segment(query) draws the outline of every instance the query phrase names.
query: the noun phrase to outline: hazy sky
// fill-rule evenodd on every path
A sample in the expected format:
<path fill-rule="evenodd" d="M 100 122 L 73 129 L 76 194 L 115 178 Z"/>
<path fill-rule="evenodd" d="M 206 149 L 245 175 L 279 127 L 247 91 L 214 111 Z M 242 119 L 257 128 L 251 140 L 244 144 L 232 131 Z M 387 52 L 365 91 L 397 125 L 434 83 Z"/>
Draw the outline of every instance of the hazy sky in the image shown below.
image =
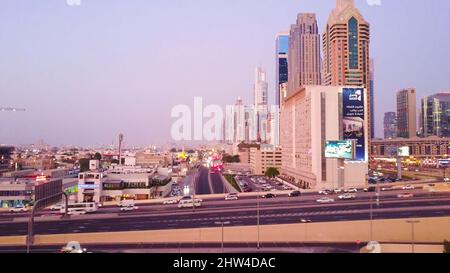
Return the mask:
<path fill-rule="evenodd" d="M 288 30 L 299 12 L 316 12 L 322 33 L 329 14 L 335 4 L 335 0 L 81 0 L 81 6 L 68 6 L 65 0 L 0 0 L 0 106 L 25 107 L 27 112 L 0 112 L 0 143 L 19 144 L 32 143 L 41 138 L 53 145 L 71 144 L 88 145 L 111 144 L 119 132 L 123 132 L 128 144 L 145 145 L 170 141 L 171 109 L 176 104 L 193 105 L 193 96 L 203 96 L 205 103 L 232 104 L 239 95 L 247 103 L 251 103 L 254 68 L 261 65 L 268 70 L 270 101 L 274 101 L 275 73 L 275 34 L 282 30 Z M 395 91 L 405 87 L 417 87 L 419 97 L 439 91 L 450 90 L 450 0 L 381 0 L 381 6 L 369 6 L 365 0 L 356 0 L 356 4 L 371 26 L 371 55 L 375 60 L 376 71 L 375 78 L 377 135 L 382 137 L 382 113 L 395 109 Z"/>

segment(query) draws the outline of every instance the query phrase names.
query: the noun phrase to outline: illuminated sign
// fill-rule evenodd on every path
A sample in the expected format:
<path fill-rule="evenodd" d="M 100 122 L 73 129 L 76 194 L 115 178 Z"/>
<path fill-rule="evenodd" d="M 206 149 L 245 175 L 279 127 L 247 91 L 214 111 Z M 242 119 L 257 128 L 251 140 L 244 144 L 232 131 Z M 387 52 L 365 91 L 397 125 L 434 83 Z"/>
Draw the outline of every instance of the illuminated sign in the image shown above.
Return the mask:
<path fill-rule="evenodd" d="M 81 189 L 95 189 L 99 188 L 99 186 L 94 184 L 82 184 L 78 185 L 78 188 Z"/>
<path fill-rule="evenodd" d="M 400 147 L 399 146 L 397 155 L 400 157 L 409 157 L 410 155 L 410 150 L 408 146 L 402 146 L 404 147 Z"/>
<path fill-rule="evenodd" d="M 345 140 L 341 141 L 326 141 L 325 148 L 325 157 L 328 158 L 348 159 L 350 160 L 354 159 L 354 141 L 350 140 Z"/>
<path fill-rule="evenodd" d="M 36 182 L 46 182 L 47 181 L 47 177 L 44 175 L 40 175 L 42 176 L 37 176 L 36 178 Z"/>
<path fill-rule="evenodd" d="M 366 155 L 365 130 L 365 108 L 364 89 L 360 88 L 344 88 L 343 91 L 342 125 L 343 129 L 344 140 L 354 140 L 355 144 L 354 148 L 355 154 L 353 159 L 357 161 L 366 161 L 367 157 Z"/>

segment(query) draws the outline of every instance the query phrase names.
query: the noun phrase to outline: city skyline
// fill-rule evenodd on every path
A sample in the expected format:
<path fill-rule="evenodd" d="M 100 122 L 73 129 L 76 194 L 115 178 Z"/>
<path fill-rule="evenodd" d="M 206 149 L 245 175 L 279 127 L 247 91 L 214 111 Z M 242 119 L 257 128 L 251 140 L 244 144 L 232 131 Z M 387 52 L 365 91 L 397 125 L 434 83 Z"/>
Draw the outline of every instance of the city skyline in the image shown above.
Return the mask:
<path fill-rule="evenodd" d="M 125 132 L 130 145 L 147 145 L 153 143 L 166 143 L 170 134 L 170 109 L 177 104 L 192 105 L 194 95 L 202 95 L 207 104 L 233 104 L 236 97 L 241 96 L 246 104 L 251 101 L 254 68 L 261 65 L 267 70 L 269 103 L 274 104 L 275 84 L 274 37 L 280 30 L 287 29 L 299 13 L 312 12 L 317 14 L 319 33 L 323 33 L 327 17 L 336 3 L 331 0 L 318 3 L 314 1 L 287 1 L 282 6 L 275 1 L 256 6 L 254 1 L 246 1 L 235 15 L 235 3 L 210 3 L 203 1 L 190 4 L 180 3 L 187 12 L 174 8 L 180 1 L 165 3 L 144 3 L 123 4 L 116 1 L 83 2 L 79 7 L 68 6 L 64 1 L 32 3 L 21 1 L 4 4 L 0 13 L 5 22 L 0 31 L 3 42 L 0 46 L 0 55 L 3 61 L 0 67 L 0 88 L 2 95 L 2 107 L 26 107 L 26 113 L 1 112 L 0 143 L 27 144 L 41 138 L 54 145 L 84 145 L 109 144 L 119 132 Z M 364 1 L 355 1 L 356 6 L 371 26 L 371 56 L 375 61 L 375 101 L 384 103 L 375 105 L 377 138 L 382 136 L 382 113 L 395 109 L 395 91 L 414 86 L 418 99 L 448 89 L 446 74 L 449 65 L 440 61 L 450 58 L 448 50 L 433 41 L 445 36 L 445 12 L 450 5 L 441 1 L 407 1 L 383 2 L 381 6 L 370 6 Z M 434 20 L 436 28 L 430 33 L 425 25 L 410 19 L 417 16 Z M 167 18 L 158 15 L 148 18 L 155 10 L 172 15 Z M 222 22 L 230 13 L 234 15 L 234 22 Z M 397 50 L 407 40 L 410 50 Z M 276 18 L 267 16 L 274 13 L 287 15 Z M 210 32 L 211 27 L 215 27 L 220 36 Z M 176 20 L 188 22 L 181 27 Z M 30 39 L 34 41 L 33 47 L 28 46 Z M 21 14 L 18 19 L 9 14 Z M 423 31 L 421 36 L 412 34 Z M 217 71 L 206 76 L 205 72 Z M 194 18 L 199 11 L 202 16 Z M 247 17 L 248 10 L 254 11 Z M 179 44 L 185 45 L 181 50 Z"/>

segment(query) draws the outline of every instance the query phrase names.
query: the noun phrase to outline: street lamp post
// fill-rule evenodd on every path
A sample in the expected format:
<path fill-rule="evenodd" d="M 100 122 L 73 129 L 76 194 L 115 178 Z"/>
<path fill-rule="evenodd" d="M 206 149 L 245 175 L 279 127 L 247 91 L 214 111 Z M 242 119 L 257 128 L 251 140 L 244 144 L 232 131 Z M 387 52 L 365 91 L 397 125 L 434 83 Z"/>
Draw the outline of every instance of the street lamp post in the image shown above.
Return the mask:
<path fill-rule="evenodd" d="M 232 223 L 229 221 L 218 221 L 214 223 L 217 225 L 221 225 L 222 231 L 221 244 L 222 254 L 224 251 L 224 227 L 225 225 L 229 225 Z"/>
<path fill-rule="evenodd" d="M 420 223 L 420 221 L 418 220 L 408 220 L 405 222 L 411 224 L 411 228 L 412 242 L 412 253 L 415 253 L 415 230 L 414 225 L 418 223 Z"/>
<path fill-rule="evenodd" d="M 260 195 L 259 189 L 258 187 L 257 200 L 257 248 L 259 251 L 260 247 L 260 199 L 259 201 Z"/>

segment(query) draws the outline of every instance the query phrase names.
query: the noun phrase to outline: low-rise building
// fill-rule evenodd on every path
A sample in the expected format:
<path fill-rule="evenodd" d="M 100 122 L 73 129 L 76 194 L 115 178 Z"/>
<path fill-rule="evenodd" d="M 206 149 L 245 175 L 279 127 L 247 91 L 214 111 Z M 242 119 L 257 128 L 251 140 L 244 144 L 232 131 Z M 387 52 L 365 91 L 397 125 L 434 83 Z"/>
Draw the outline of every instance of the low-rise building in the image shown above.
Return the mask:
<path fill-rule="evenodd" d="M 396 155 L 398 147 L 409 147 L 410 155 L 414 157 L 419 159 L 432 158 L 448 158 L 450 155 L 450 138 L 442 138 L 433 136 L 425 138 L 420 138 L 416 137 L 410 138 L 381 139 L 374 139 L 371 144 L 372 144 L 372 157 L 377 158 L 391 158 Z"/>
<path fill-rule="evenodd" d="M 262 144 L 258 147 L 254 147 L 250 148 L 250 164 L 253 174 L 258 175 L 264 175 L 268 168 L 273 167 L 279 169 L 281 169 L 282 160 L 282 156 L 281 149 L 271 145 Z"/>

